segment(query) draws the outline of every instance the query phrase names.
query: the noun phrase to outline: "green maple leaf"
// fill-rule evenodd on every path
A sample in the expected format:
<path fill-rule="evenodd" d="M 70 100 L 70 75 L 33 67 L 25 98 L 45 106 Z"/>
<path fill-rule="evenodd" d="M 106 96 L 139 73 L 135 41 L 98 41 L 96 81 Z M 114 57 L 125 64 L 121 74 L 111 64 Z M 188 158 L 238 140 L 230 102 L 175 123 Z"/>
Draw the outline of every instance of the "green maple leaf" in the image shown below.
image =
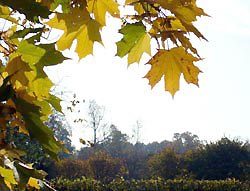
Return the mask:
<path fill-rule="evenodd" d="M 70 3 L 70 0 L 54 0 L 54 1 L 50 6 L 51 9 L 54 10 L 60 5 L 61 5 L 63 13 L 69 13 L 70 9 L 69 7 Z"/>
<path fill-rule="evenodd" d="M 15 54 L 14 55 L 15 58 L 16 54 L 15 56 L 16 53 L 19 57 L 20 55 L 23 61 L 28 63 L 31 67 L 38 63 L 41 58 L 45 55 L 46 51 L 46 50 L 35 45 L 31 43 L 30 43 L 26 40 L 22 40 L 19 44 L 17 49 Z"/>
<path fill-rule="evenodd" d="M 49 104 L 50 103 L 53 107 L 53 108 L 62 113 L 62 108 L 60 104 L 61 100 L 61 99 L 54 95 L 50 94 L 50 96 L 47 100 Z"/>
<path fill-rule="evenodd" d="M 43 148 L 51 157 L 56 158 L 57 158 L 58 152 L 62 150 L 62 146 L 60 142 L 56 140 L 51 129 L 45 125 L 41 119 L 40 107 L 39 107 L 24 100 L 21 98 L 17 97 L 12 100 L 16 103 L 15 104 L 18 112 L 20 112 L 25 122 L 25 124 L 31 138 L 34 138 L 39 141 Z"/>
<path fill-rule="evenodd" d="M 151 54 L 150 47 L 150 38 L 148 34 L 146 33 L 146 29 L 144 25 L 140 22 L 126 25 L 121 29 L 119 31 L 122 35 L 123 33 L 123 38 L 118 42 L 116 43 L 117 47 L 117 54 L 119 57 L 123 57 L 128 54 L 128 64 L 130 64 L 134 62 L 138 62 L 139 63 L 141 57 L 144 52 L 148 53 L 149 55 Z"/>
<path fill-rule="evenodd" d="M 36 72 L 37 77 L 44 77 L 48 76 L 43 71 L 44 66 L 49 66 L 56 65 L 61 63 L 68 58 L 64 57 L 62 53 L 62 52 L 59 51 L 55 49 L 55 43 L 50 44 L 46 44 L 34 45 L 33 43 L 29 43 L 32 41 L 29 39 L 27 40 L 22 40 L 19 44 L 17 49 L 16 52 L 11 55 L 12 59 L 13 58 L 20 56 L 24 62 L 28 63 L 30 68 L 34 71 Z"/>
<path fill-rule="evenodd" d="M 45 54 L 41 57 L 38 63 L 39 64 L 41 64 L 43 66 L 49 66 L 56 65 L 61 63 L 68 58 L 64 57 L 62 53 L 62 52 L 56 50 L 55 47 L 55 43 L 51 43 L 53 44 L 42 44 L 38 46 L 40 48 L 45 50 Z"/>

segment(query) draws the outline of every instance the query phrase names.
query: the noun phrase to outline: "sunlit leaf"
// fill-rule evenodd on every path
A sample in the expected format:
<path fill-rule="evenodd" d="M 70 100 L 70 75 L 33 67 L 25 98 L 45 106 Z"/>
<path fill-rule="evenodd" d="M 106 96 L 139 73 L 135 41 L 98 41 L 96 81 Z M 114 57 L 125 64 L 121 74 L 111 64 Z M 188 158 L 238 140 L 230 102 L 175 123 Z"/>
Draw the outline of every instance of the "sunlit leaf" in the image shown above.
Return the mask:
<path fill-rule="evenodd" d="M 187 83 L 192 83 L 198 86 L 198 74 L 201 72 L 199 68 L 194 65 L 193 62 L 201 60 L 199 59 L 201 58 L 196 58 L 191 54 L 187 53 L 182 47 L 177 47 L 179 48 L 175 48 L 168 50 L 160 50 L 154 55 L 152 59 L 149 60 L 147 64 L 151 64 L 151 68 L 150 70 L 146 75 L 145 77 L 149 80 L 149 83 L 152 88 L 164 77 L 165 86 L 165 90 L 170 92 L 173 96 L 179 89 L 179 85 L 180 75 L 183 74 L 185 79 Z"/>
<path fill-rule="evenodd" d="M 29 63 L 30 65 L 31 66 L 39 62 L 39 61 L 45 54 L 46 52 L 47 51 L 39 47 L 34 45 L 35 44 L 28 43 L 28 41 L 24 40 L 22 40 L 19 45 L 16 52 L 20 55 L 23 61 Z"/>
<path fill-rule="evenodd" d="M 93 45 L 95 41 L 100 42 L 101 44 L 100 27 L 101 27 L 99 23 L 92 19 L 90 17 L 86 9 L 76 9 L 71 12 L 72 13 L 66 14 L 57 14 L 54 18 L 50 20 L 50 21 L 46 23 L 53 28 L 64 30 L 64 33 L 58 41 L 57 44 L 59 50 L 63 50 L 68 49 L 70 48 L 74 40 L 77 40 L 76 52 L 77 52 L 80 58 L 82 58 L 90 54 L 92 54 L 93 50 Z"/>
<path fill-rule="evenodd" d="M 47 174 L 47 173 L 41 170 L 37 170 L 32 167 L 32 165 L 25 164 L 17 161 L 15 161 L 14 164 L 15 165 L 18 172 L 19 177 L 20 181 L 18 185 L 18 188 L 22 190 L 23 189 L 24 189 L 29 182 L 29 181 L 31 177 L 34 178 L 33 181 L 31 178 L 31 183 L 35 183 L 34 182 L 35 179 L 44 179 Z"/>
<path fill-rule="evenodd" d="M 107 11 L 111 16 L 115 17 L 119 17 L 120 12 L 119 11 L 118 7 L 119 5 L 116 1 L 112 0 L 87 0 L 87 6 L 88 10 L 90 13 L 94 13 L 95 20 L 101 24 L 103 26 L 107 25 L 106 24 L 106 16 L 105 18 Z"/>
<path fill-rule="evenodd" d="M 2 167 L 0 167 L 0 175 L 3 179 L 4 177 L 4 180 L 5 184 L 10 188 L 8 189 L 12 189 L 12 185 L 11 187 L 12 184 L 17 184 L 17 183 L 15 179 L 13 171 L 11 169 L 7 169 Z"/>
<path fill-rule="evenodd" d="M 28 185 L 36 189 L 40 189 L 39 180 L 35 178 L 31 177 L 30 176 L 28 183 Z"/>
<path fill-rule="evenodd" d="M 145 27 L 140 21 L 139 23 L 129 24 L 128 24 L 118 31 L 122 34 L 123 34 L 123 38 L 118 42 L 116 43 L 117 45 L 117 55 L 121 57 L 123 57 L 128 54 L 128 64 L 130 64 L 134 62 L 138 62 L 139 63 L 141 57 L 144 52 L 148 53 L 149 55 L 151 54 L 150 43 L 150 38 L 148 34 L 147 35 Z"/>
<path fill-rule="evenodd" d="M 5 6 L 1 6 L 0 4 L 0 18 L 2 18 L 10 21 L 14 23 L 17 23 L 16 19 L 12 17 L 11 12 L 9 8 Z"/>

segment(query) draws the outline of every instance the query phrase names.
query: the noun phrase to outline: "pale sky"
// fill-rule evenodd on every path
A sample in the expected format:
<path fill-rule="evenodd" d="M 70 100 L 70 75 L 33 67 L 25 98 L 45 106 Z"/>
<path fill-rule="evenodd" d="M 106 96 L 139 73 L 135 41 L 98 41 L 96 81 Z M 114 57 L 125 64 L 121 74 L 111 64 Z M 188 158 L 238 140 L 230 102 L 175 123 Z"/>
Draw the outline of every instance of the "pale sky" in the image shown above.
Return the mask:
<path fill-rule="evenodd" d="M 193 38 L 193 42 L 199 53 L 205 59 L 195 64 L 204 72 L 199 77 L 200 88 L 193 85 L 187 85 L 182 78 L 179 90 L 173 100 L 171 94 L 164 91 L 164 86 L 162 81 L 152 89 L 148 84 L 148 80 L 142 78 L 147 72 L 150 67 L 143 64 L 151 57 L 144 55 L 140 65 L 134 64 L 127 69 L 126 59 L 115 57 L 116 51 L 115 43 L 122 37 L 116 33 L 119 26 L 119 21 L 109 21 L 103 31 L 103 40 L 105 48 L 98 44 L 95 45 L 93 56 L 89 56 L 78 63 L 76 54 L 69 53 L 73 57 L 73 61 L 66 61 L 60 66 L 53 68 L 49 73 L 55 83 L 62 79 L 61 84 L 68 90 L 76 93 L 79 98 L 87 100 L 95 99 L 98 104 L 105 106 L 106 110 L 105 118 L 107 122 L 115 124 L 121 131 L 130 135 L 137 119 L 144 125 L 141 131 L 142 140 L 146 143 L 156 141 L 171 140 L 174 133 L 189 131 L 203 139 L 215 141 L 225 135 L 232 138 L 239 137 L 245 140 L 250 138 L 250 61 L 249 57 L 250 53 L 250 2 L 246 0 L 234 1 L 230 0 L 210 1 L 199 0 L 197 4 L 213 17 L 203 17 L 195 24 L 210 42 L 202 41 Z M 89 131 L 73 124 L 73 143 L 78 145 L 79 137 L 89 137 Z M 152 49 L 152 55 L 156 50 Z"/>

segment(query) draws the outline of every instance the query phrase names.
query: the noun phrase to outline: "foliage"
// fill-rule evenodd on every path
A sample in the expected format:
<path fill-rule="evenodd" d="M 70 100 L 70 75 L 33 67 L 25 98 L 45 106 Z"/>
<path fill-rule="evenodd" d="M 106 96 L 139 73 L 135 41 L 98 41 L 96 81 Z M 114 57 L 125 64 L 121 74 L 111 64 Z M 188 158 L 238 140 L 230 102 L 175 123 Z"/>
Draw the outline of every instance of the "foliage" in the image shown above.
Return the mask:
<path fill-rule="evenodd" d="M 99 180 L 103 182 L 109 182 L 115 178 L 118 177 L 123 176 L 127 174 L 127 170 L 121 159 L 117 158 L 113 158 L 103 152 L 95 152 L 94 156 L 89 159 L 89 163 L 92 171 L 96 180 Z"/>
<path fill-rule="evenodd" d="M 168 148 L 158 154 L 157 154 L 150 158 L 148 162 L 149 172 L 153 177 L 160 177 L 166 179 L 173 179 L 177 177 L 177 176 L 181 174 L 181 172 L 180 172 L 182 168 L 181 163 L 181 157 L 176 154 L 173 149 L 170 149 Z"/>
<path fill-rule="evenodd" d="M 188 168 L 189 172 L 194 174 L 196 179 L 208 179 L 212 180 L 219 179 L 234 178 L 242 180 L 249 179 L 250 175 L 250 153 L 247 149 L 246 145 L 239 141 L 235 140 L 231 140 L 225 137 L 220 140 L 214 143 L 208 144 L 202 149 L 194 152 L 187 157 Z"/>
<path fill-rule="evenodd" d="M 69 158 L 68 159 L 64 159 L 54 163 L 48 172 L 49 174 L 49 178 L 55 178 L 60 176 L 61 177 L 66 178 L 70 180 L 73 180 L 79 178 L 83 176 L 92 177 L 94 177 L 91 167 L 88 161 L 86 160 L 80 160 Z"/>
<path fill-rule="evenodd" d="M 223 191 L 248 191 L 250 186 L 250 181 L 242 182 L 232 179 L 216 181 L 212 181 L 202 180 L 204 181 L 196 180 L 179 179 L 169 180 L 165 180 L 160 178 L 156 179 L 142 180 L 133 180 L 129 181 L 122 179 L 123 178 L 114 180 L 108 184 L 103 184 L 93 179 L 82 177 L 82 178 L 71 181 L 67 179 L 60 179 L 54 180 L 54 185 L 58 190 L 71 191 L 88 191 L 92 190 L 99 191 L 99 190 L 104 191 L 160 191 Z"/>
<path fill-rule="evenodd" d="M 172 148 L 174 149 L 176 153 L 181 154 L 182 154 L 188 151 L 194 151 L 202 147 L 203 147 L 203 141 L 199 140 L 199 137 L 196 135 L 191 134 L 193 133 L 186 131 L 188 132 L 179 133 L 175 133 L 173 137 Z"/>
<path fill-rule="evenodd" d="M 62 144 L 54 136 L 53 131 L 44 124 L 52 112 L 51 106 L 61 113 L 60 99 L 50 93 L 53 83 L 44 71 L 45 67 L 56 65 L 67 59 L 62 53 L 63 50 L 70 49 L 73 43 L 76 42 L 75 51 L 81 59 L 93 53 L 94 42 L 102 43 L 101 32 L 106 23 L 106 15 L 122 20 L 123 24 L 119 32 L 124 37 L 117 43 L 117 54 L 120 58 L 128 54 L 128 64 L 139 62 L 143 53 L 151 54 L 151 41 L 156 41 L 158 45 L 156 54 L 147 63 L 152 66 L 145 77 L 149 79 L 149 84 L 153 87 L 164 75 L 165 89 L 173 95 L 179 88 L 179 78 L 182 73 L 186 82 L 198 85 L 198 75 L 200 71 L 193 63 L 201 60 L 196 49 L 192 45 L 187 36 L 192 33 L 199 38 L 206 39 L 193 24 L 199 16 L 208 16 L 205 12 L 196 5 L 196 0 L 146 0 L 142 1 L 128 0 L 124 1 L 106 0 L 22 0 L 18 1 L 0 0 L 0 7 L 1 30 L 0 37 L 0 52 L 1 56 L 0 71 L 0 144 L 1 148 L 0 153 L 1 168 L 0 173 L 0 185 L 2 190 L 8 190 L 17 187 L 22 191 L 28 182 L 35 182 L 33 178 L 44 179 L 44 174 L 18 161 L 21 156 L 20 152 L 5 142 L 7 128 L 18 128 L 18 133 L 23 133 L 38 141 L 44 151 L 53 158 L 57 158 L 59 153 L 63 148 Z M 58 29 L 62 31 L 60 38 L 55 42 L 47 41 L 52 29 Z M 120 10 L 123 6 L 135 8 L 133 15 L 121 15 Z"/>
<path fill-rule="evenodd" d="M 66 178 L 72 180 L 85 176 L 89 178 L 94 178 L 97 180 L 104 182 L 108 182 L 112 180 L 118 176 L 123 176 L 127 174 L 127 170 L 125 165 L 124 164 L 121 159 L 115 158 L 113 158 L 107 154 L 103 152 L 99 151 L 95 151 L 93 155 L 90 158 L 82 160 L 69 158 L 70 159 L 64 159 L 54 163 L 48 172 L 49 172 L 49 178 L 55 178 L 59 177 Z"/>
<path fill-rule="evenodd" d="M 20 150 L 26 153 L 21 156 L 21 158 L 22 160 L 32 164 L 36 169 L 40 169 L 47 170 L 50 165 L 52 164 L 52 160 L 49 157 L 43 150 L 41 146 L 37 140 L 31 140 L 31 138 L 27 135 L 18 133 L 17 130 L 14 129 L 15 132 L 9 133 L 12 136 L 10 137 L 7 136 L 7 140 L 5 141 L 9 142 L 9 140 L 11 140 L 13 145 L 19 150 Z"/>
<path fill-rule="evenodd" d="M 60 176 L 60 178 L 52 180 L 53 186 L 54 187 L 58 190 L 69 191 L 103 191 L 103 189 L 102 184 L 98 181 L 94 179 L 90 178 L 83 177 L 72 180 L 67 179 L 65 178 L 61 178 Z"/>

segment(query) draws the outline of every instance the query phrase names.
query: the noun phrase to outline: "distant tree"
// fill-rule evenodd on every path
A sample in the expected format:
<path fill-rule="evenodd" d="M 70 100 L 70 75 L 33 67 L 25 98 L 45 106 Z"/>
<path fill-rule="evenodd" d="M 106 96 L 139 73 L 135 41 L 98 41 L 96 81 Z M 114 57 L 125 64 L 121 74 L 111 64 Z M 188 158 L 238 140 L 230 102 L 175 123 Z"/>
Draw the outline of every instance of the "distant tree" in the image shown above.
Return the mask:
<path fill-rule="evenodd" d="M 181 165 L 181 157 L 178 155 L 176 153 L 172 148 L 168 148 L 163 151 L 159 153 L 154 155 L 149 159 L 148 164 L 149 172 L 151 176 L 160 177 L 166 179 L 173 179 L 180 175 L 181 173 L 182 168 Z"/>
<path fill-rule="evenodd" d="M 99 152 L 95 152 L 95 154 L 88 160 L 93 174 L 96 180 L 99 180 L 103 182 L 109 182 L 113 180 L 114 178 L 119 177 L 125 176 L 127 173 L 127 169 L 121 159 L 112 157 L 108 154 L 104 152 L 100 151 Z"/>
<path fill-rule="evenodd" d="M 135 143 L 139 143 L 141 140 L 141 130 L 143 126 L 141 121 L 137 120 L 136 121 L 135 125 L 133 129 L 133 133 L 132 137 Z"/>
<path fill-rule="evenodd" d="M 63 143 L 63 145 L 67 150 L 69 152 L 61 152 L 60 151 L 59 156 L 61 159 L 65 158 L 70 157 L 70 154 L 72 154 L 75 148 L 72 146 L 71 135 L 71 128 L 67 121 L 65 117 L 62 113 L 57 112 L 54 110 L 52 115 L 49 116 L 49 120 L 46 122 L 46 125 L 52 129 L 56 138 Z"/>
<path fill-rule="evenodd" d="M 52 168 L 50 168 L 48 172 L 49 174 L 49 178 L 54 178 L 61 177 L 66 178 L 72 180 L 79 178 L 83 176 L 90 177 L 94 177 L 89 161 L 85 160 L 79 160 L 71 158 L 67 158 L 56 162 L 53 164 Z"/>
<path fill-rule="evenodd" d="M 127 148 L 128 147 L 132 144 L 128 142 L 128 140 L 129 138 L 127 134 L 122 133 L 116 126 L 112 124 L 109 129 L 109 134 L 105 140 L 100 146 L 101 147 L 113 157 L 119 158 L 123 158 L 126 152 Z"/>
<path fill-rule="evenodd" d="M 5 141 L 9 142 L 10 139 L 12 144 L 14 148 L 24 151 L 25 154 L 22 156 L 21 157 L 22 160 L 27 162 L 32 163 L 35 168 L 40 169 L 47 171 L 50 166 L 52 163 L 52 161 L 48 155 L 46 155 L 42 147 L 37 140 L 31 139 L 28 135 L 21 133 L 17 133 L 17 131 L 16 129 L 12 129 L 13 133 L 12 131 L 7 137 L 7 140 Z"/>
<path fill-rule="evenodd" d="M 85 147 L 81 149 L 78 153 L 78 158 L 83 159 L 87 159 L 93 156 L 96 150 L 97 151 L 102 151 L 112 156 L 113 157 L 121 158 L 125 155 L 123 154 L 125 151 L 127 146 L 132 144 L 128 142 L 128 135 L 124 134 L 120 131 L 118 130 L 116 126 L 112 124 L 108 129 L 107 132 L 105 130 L 105 137 L 103 136 L 102 140 L 97 142 L 94 146 L 95 147 Z"/>
<path fill-rule="evenodd" d="M 172 147 L 172 142 L 165 140 L 161 142 L 159 142 L 155 141 L 151 143 L 149 143 L 146 145 L 145 146 L 145 151 L 146 151 L 148 155 L 153 155 L 159 153 L 169 147 Z"/>
<path fill-rule="evenodd" d="M 231 140 L 225 137 L 220 140 L 214 143 L 208 144 L 203 148 L 199 150 L 194 151 L 192 155 L 189 159 L 188 165 L 188 169 L 190 173 L 194 174 L 195 178 L 200 179 L 206 179 L 213 180 L 231 178 L 241 179 L 242 180 L 250 178 L 250 151 L 247 150 L 247 145 L 242 143 L 241 141 L 235 140 Z"/>
<path fill-rule="evenodd" d="M 148 174 L 147 162 L 149 158 L 149 155 L 147 151 L 146 145 L 143 143 L 137 143 L 133 145 L 131 143 L 130 147 L 127 147 L 127 149 L 123 159 L 126 163 L 128 168 L 128 178 L 131 179 L 146 179 Z"/>
<path fill-rule="evenodd" d="M 180 154 L 184 153 L 190 150 L 194 150 L 202 146 L 203 144 L 202 142 L 197 135 L 191 134 L 193 133 L 186 131 L 188 132 L 180 133 L 175 133 L 173 137 L 173 139 L 172 146 L 177 153 Z"/>
<path fill-rule="evenodd" d="M 97 136 L 98 129 L 99 131 L 101 127 L 105 127 L 106 125 L 103 121 L 104 117 L 105 109 L 104 107 L 97 104 L 95 100 L 91 100 L 90 102 L 89 100 L 89 105 L 88 105 L 86 121 L 87 121 L 87 127 L 91 128 L 93 131 L 93 144 L 95 145 L 101 140 L 98 140 L 98 134 Z"/>

